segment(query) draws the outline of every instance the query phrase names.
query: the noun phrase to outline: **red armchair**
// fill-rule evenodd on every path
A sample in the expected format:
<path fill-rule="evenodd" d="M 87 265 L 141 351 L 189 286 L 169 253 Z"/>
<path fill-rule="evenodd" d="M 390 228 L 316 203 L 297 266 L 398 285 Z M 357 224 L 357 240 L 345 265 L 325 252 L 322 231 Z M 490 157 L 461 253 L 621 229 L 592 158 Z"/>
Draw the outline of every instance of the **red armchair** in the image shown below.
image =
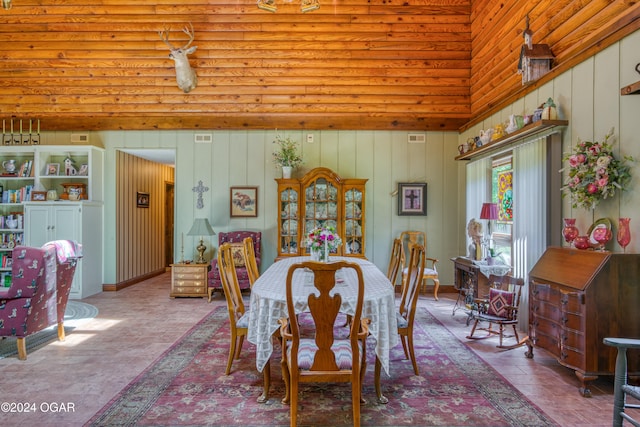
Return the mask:
<path fill-rule="evenodd" d="M 244 257 L 242 253 L 243 241 L 246 237 L 251 237 L 254 244 L 256 262 L 259 269 L 261 261 L 261 232 L 245 231 L 233 231 L 231 232 L 222 232 L 218 233 L 218 247 L 225 243 L 229 243 L 233 244 L 233 258 L 236 265 L 236 273 L 239 283 L 240 289 L 249 289 L 250 285 L 248 273 L 244 263 Z M 219 271 L 217 265 L 217 256 L 211 262 L 211 267 L 208 276 L 209 301 L 213 292 L 217 289 L 222 289 L 222 284 Z"/>
<path fill-rule="evenodd" d="M 12 255 L 12 285 L 8 288 L 0 288 L 0 337 L 17 337 L 18 358 L 23 361 L 27 358 L 25 338 L 54 324 L 58 323 L 58 336 L 60 340 L 64 340 L 64 330 L 63 323 L 66 304 L 77 259 L 80 255 L 80 246 L 72 242 L 68 243 L 78 252 L 71 254 L 61 263 L 60 253 L 58 248 L 67 241 L 49 242 L 41 248 L 19 246 L 14 249 Z"/>

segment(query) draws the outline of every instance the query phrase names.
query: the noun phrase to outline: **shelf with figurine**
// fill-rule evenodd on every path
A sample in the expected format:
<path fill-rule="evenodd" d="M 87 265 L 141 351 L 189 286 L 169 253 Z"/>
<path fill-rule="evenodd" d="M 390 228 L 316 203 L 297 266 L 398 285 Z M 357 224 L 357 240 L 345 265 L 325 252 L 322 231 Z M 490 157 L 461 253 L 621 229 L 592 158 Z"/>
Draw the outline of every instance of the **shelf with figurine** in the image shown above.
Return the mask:
<path fill-rule="evenodd" d="M 568 120 L 548 120 L 542 119 L 526 125 L 525 126 L 506 135 L 490 141 L 487 143 L 464 152 L 455 157 L 455 160 L 470 160 L 482 154 L 504 147 L 513 142 L 524 139 L 555 127 L 563 127 L 568 125 Z"/>

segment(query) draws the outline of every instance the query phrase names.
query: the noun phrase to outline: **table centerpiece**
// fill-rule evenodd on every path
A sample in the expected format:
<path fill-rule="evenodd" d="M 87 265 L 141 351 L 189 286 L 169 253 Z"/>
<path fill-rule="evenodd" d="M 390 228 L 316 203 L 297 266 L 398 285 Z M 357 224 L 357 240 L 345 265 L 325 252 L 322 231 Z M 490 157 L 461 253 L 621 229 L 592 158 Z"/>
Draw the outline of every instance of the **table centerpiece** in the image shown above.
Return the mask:
<path fill-rule="evenodd" d="M 309 249 L 312 259 L 316 261 L 325 262 L 329 262 L 329 254 L 332 252 L 336 252 L 342 243 L 340 236 L 337 233 L 334 227 L 319 227 L 312 230 L 307 237 L 307 246 Z"/>

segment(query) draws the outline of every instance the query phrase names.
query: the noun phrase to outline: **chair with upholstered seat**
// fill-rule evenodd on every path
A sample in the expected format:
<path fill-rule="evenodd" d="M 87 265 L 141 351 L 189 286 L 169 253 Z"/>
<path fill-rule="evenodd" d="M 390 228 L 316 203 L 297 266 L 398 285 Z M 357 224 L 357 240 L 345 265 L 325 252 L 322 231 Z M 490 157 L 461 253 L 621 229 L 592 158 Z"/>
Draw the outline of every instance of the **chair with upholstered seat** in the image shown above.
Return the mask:
<path fill-rule="evenodd" d="M 640 339 L 618 338 L 607 337 L 603 339 L 604 344 L 617 348 L 617 354 L 615 367 L 614 388 L 613 421 L 613 427 L 622 426 L 625 420 L 637 427 L 640 427 L 640 418 L 635 419 L 624 409 L 640 409 L 640 386 L 634 386 L 628 383 L 627 377 L 627 350 L 632 349 L 635 353 L 635 358 L 640 350 Z M 629 397 L 633 399 L 633 402 L 628 400 Z M 639 414 L 635 410 L 635 414 Z"/>
<path fill-rule="evenodd" d="M 63 342 L 65 338 L 64 324 L 64 314 L 77 260 L 81 255 L 80 245 L 70 241 L 57 241 L 48 243 L 41 248 L 18 246 L 12 250 L 11 286 L 7 288 L 0 288 L 0 337 L 15 337 L 19 360 L 27 360 L 26 344 L 26 338 L 50 326 L 57 324 L 58 339 Z M 67 252 L 65 243 L 69 243 Z"/>
<path fill-rule="evenodd" d="M 243 249 L 244 261 L 248 276 L 248 277 L 251 288 L 255 282 L 260 276 L 259 269 L 255 254 L 255 250 L 253 241 L 253 237 L 246 237 L 243 241 Z"/>
<path fill-rule="evenodd" d="M 220 275 L 229 313 L 231 332 L 231 342 L 225 374 L 229 375 L 234 357 L 239 358 L 245 337 L 248 331 L 248 317 L 236 275 L 236 271 L 231 244 L 225 243 L 218 249 L 218 265 L 220 269 Z"/>
<path fill-rule="evenodd" d="M 284 403 L 290 403 L 290 426 L 297 426 L 298 383 L 337 382 L 351 383 L 353 422 L 354 427 L 360 425 L 361 386 L 366 368 L 366 340 L 368 333 L 368 321 L 361 319 L 364 294 L 364 279 L 359 265 L 343 261 L 328 263 L 310 262 L 295 263 L 289 268 L 286 283 L 286 295 L 288 318 L 280 319 L 282 343 L 282 370 L 286 388 Z M 348 337 L 340 336 L 340 328 L 335 327 L 342 301 L 339 288 L 335 289 L 337 285 L 336 271 L 354 269 L 358 279 L 358 297 L 350 325 Z M 309 291 L 307 312 L 297 313 L 293 298 L 292 277 L 295 273 L 311 275 Z M 315 402 L 308 402 L 309 406 Z"/>
<path fill-rule="evenodd" d="M 526 340 L 520 340 L 517 329 L 519 304 L 524 283 L 523 278 L 515 278 L 510 275 L 499 276 L 491 274 L 488 281 L 490 287 L 488 299 L 484 298 L 476 298 L 474 303 L 475 307 L 470 316 L 474 322 L 470 333 L 467 339 L 483 339 L 498 335 L 499 337 L 499 343 L 498 348 L 510 349 L 523 345 Z M 504 338 L 515 337 L 515 343 L 511 345 L 503 345 Z M 505 328 L 506 326 L 511 326 L 513 330 L 513 335 L 505 335 Z M 476 331 L 486 331 L 486 334 L 480 336 L 474 335 Z M 478 328 L 479 322 L 487 322 L 488 326 Z M 498 329 L 493 329 L 493 325 L 497 325 Z"/>
<path fill-rule="evenodd" d="M 232 254 L 235 262 L 236 276 L 241 290 L 250 289 L 251 285 L 248 271 L 244 263 L 244 259 L 243 250 L 244 252 L 243 242 L 245 238 L 250 237 L 253 241 L 256 263 L 259 269 L 261 262 L 261 232 L 245 231 L 234 231 L 230 232 L 218 232 L 218 242 L 220 247 L 225 243 L 230 243 L 232 246 Z M 217 290 L 222 289 L 222 284 L 216 258 L 211 261 L 211 267 L 208 274 L 208 294 L 210 303 L 213 293 Z"/>
<path fill-rule="evenodd" d="M 438 291 L 440 284 L 436 265 L 439 261 L 437 259 L 428 257 L 426 255 L 427 248 L 426 239 L 426 233 L 421 231 L 406 231 L 401 233 L 400 238 L 403 245 L 403 252 L 406 254 L 409 250 L 409 246 L 413 244 L 418 244 L 424 247 L 425 255 L 425 263 L 422 286 L 424 291 L 426 291 L 427 280 L 432 280 L 434 284 L 434 299 L 438 301 Z M 403 283 L 407 272 L 407 267 L 405 266 L 403 270 Z"/>

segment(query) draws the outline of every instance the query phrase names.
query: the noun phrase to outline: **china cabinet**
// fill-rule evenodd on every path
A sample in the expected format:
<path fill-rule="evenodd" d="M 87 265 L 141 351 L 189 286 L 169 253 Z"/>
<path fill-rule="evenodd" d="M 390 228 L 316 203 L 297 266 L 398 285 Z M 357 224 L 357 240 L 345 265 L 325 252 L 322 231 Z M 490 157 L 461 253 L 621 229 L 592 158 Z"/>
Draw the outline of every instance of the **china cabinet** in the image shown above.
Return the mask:
<path fill-rule="evenodd" d="M 308 255 L 308 250 L 305 243 L 306 237 L 315 227 L 333 227 L 342 239 L 342 244 L 335 253 L 335 255 L 365 257 L 365 188 L 367 179 L 344 179 L 328 168 L 319 167 L 312 170 L 300 179 L 276 179 L 278 186 L 278 257 Z"/>

